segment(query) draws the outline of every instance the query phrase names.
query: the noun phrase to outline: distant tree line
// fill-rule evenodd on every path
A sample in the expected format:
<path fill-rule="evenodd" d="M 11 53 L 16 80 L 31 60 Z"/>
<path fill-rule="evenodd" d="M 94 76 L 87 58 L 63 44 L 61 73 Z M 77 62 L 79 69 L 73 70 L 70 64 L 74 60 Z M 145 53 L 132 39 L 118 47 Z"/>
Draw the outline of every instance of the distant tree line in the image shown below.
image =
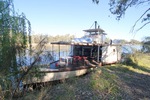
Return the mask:
<path fill-rule="evenodd" d="M 141 44 L 141 42 L 137 40 L 133 39 L 132 39 L 129 41 L 128 41 L 124 39 L 116 39 L 112 41 L 116 42 L 114 43 L 123 44 L 133 44 L 133 45 L 137 44 Z"/>
<path fill-rule="evenodd" d="M 33 35 L 31 36 L 32 40 L 32 43 L 38 43 L 42 40 L 44 39 L 44 42 L 47 43 L 61 41 L 69 41 L 67 42 L 71 41 L 74 37 L 74 35 L 69 34 L 59 35 L 53 36 L 49 35 L 45 35 L 35 34 L 37 35 Z"/>
<path fill-rule="evenodd" d="M 150 37 L 145 37 L 143 41 L 142 42 L 142 51 L 146 53 L 150 53 Z"/>
<path fill-rule="evenodd" d="M 148 36 L 144 38 L 143 41 L 139 41 L 134 39 L 129 40 L 131 41 L 127 41 L 123 39 L 116 40 L 118 41 L 118 43 L 122 44 L 126 44 L 137 45 L 141 45 L 142 46 L 141 51 L 141 52 L 146 53 L 150 53 L 150 37 Z"/>

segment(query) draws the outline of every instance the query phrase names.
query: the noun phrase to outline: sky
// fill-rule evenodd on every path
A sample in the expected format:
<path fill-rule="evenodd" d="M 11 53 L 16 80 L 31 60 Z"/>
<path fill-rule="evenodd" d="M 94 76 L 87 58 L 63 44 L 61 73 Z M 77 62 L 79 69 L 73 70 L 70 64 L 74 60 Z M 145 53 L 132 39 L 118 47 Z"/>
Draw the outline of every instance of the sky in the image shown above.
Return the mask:
<path fill-rule="evenodd" d="M 148 29 L 150 25 L 148 25 L 141 30 L 134 34 L 129 32 L 136 21 L 140 16 L 148 7 L 148 5 L 138 6 L 133 7 L 128 9 L 125 15 L 120 21 L 116 20 L 116 16 L 111 14 L 109 10 L 108 0 L 100 0 L 99 4 L 98 5 L 92 2 L 92 0 L 14 0 L 14 6 L 16 11 L 21 14 L 23 12 L 30 21 L 31 23 L 32 30 L 32 34 L 46 34 L 55 36 L 58 35 L 69 34 L 74 35 L 77 37 L 84 35 L 84 34 L 83 30 L 91 28 L 92 24 L 96 21 L 97 21 L 99 26 L 107 33 L 107 37 L 111 39 L 124 39 L 128 40 L 132 39 L 141 40 L 146 36 L 150 36 L 150 33 Z M 142 25 L 140 21 L 135 28 L 136 29 L 137 29 Z"/>

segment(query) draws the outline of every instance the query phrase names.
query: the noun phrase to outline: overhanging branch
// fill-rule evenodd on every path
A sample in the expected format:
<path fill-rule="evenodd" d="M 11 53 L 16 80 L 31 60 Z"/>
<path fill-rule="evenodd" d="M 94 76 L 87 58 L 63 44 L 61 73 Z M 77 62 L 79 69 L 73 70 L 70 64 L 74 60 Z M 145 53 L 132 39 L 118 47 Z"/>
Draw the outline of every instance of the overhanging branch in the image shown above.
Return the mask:
<path fill-rule="evenodd" d="M 140 30 L 148 24 L 150 24 L 150 21 L 146 23 L 138 29 L 137 28 L 136 32 Z"/>
<path fill-rule="evenodd" d="M 136 5 L 138 5 L 146 3 L 150 3 L 150 0 L 146 0 L 142 1 L 138 1 L 140 2 Z"/>
<path fill-rule="evenodd" d="M 137 24 L 142 18 L 150 9 L 149 7 L 139 18 L 135 23 L 131 29 L 130 33 L 131 32 L 132 33 L 133 32 L 135 27 Z M 143 27 L 139 28 L 138 31 L 144 27 L 143 25 Z M 145 22 L 144 26 L 146 24 L 146 26 L 149 22 L 147 24 Z M 136 30 L 136 32 L 137 32 L 137 31 Z"/>

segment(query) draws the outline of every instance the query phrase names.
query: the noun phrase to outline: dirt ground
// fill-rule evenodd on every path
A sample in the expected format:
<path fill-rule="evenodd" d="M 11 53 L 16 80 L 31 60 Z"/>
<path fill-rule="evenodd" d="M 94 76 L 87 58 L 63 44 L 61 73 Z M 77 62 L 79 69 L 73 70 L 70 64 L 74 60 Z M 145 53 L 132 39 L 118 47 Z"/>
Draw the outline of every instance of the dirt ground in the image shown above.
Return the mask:
<path fill-rule="evenodd" d="M 116 69 L 116 68 L 111 67 L 109 68 L 111 72 L 112 73 L 118 76 L 119 81 L 117 81 L 117 83 L 121 90 L 122 90 L 123 98 L 127 99 L 138 100 L 150 100 L 150 70 L 144 71 L 142 72 L 144 73 L 138 73 L 128 69 L 125 67 L 121 67 Z"/>

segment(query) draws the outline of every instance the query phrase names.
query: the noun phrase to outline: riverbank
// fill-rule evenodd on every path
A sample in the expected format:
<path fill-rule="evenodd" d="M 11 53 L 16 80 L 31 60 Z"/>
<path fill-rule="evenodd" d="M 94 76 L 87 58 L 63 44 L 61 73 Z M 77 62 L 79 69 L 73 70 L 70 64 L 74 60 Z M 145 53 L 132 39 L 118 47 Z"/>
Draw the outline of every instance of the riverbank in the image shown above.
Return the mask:
<path fill-rule="evenodd" d="M 42 100 L 88 100 L 115 99 L 126 99 L 124 100 L 133 99 L 143 99 L 147 100 L 150 99 L 150 94 L 149 96 L 150 90 L 150 65 L 149 61 L 150 59 L 150 55 L 148 54 L 138 54 L 130 56 L 129 61 L 123 64 L 117 64 L 100 67 L 85 75 L 80 77 L 74 77 L 54 85 L 50 84 L 43 88 L 39 90 L 34 90 L 31 92 L 25 92 L 24 96 L 20 98 L 16 99 L 23 100 L 31 100 L 35 99 Z"/>

